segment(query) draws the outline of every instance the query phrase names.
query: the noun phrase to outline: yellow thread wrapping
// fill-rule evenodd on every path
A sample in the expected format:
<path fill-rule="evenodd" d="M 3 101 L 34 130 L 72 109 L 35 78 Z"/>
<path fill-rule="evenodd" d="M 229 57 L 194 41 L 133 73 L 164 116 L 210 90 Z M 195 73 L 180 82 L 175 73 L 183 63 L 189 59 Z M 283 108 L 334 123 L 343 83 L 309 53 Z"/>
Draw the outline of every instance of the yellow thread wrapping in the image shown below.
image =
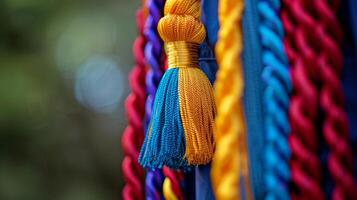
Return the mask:
<path fill-rule="evenodd" d="M 165 6 L 165 16 L 159 22 L 158 27 L 158 31 L 161 37 L 165 42 L 170 68 L 179 68 L 178 91 L 179 95 L 180 115 L 185 134 L 185 157 L 190 165 L 206 164 L 211 161 L 214 149 L 213 130 L 214 119 L 216 111 L 213 90 L 211 85 L 208 79 L 205 75 L 198 67 L 198 50 L 199 44 L 203 42 L 206 34 L 205 29 L 200 20 L 200 0 L 167 0 Z"/>
<path fill-rule="evenodd" d="M 178 41 L 174 42 L 170 42 L 166 44 L 166 49 L 168 60 L 168 64 L 169 68 L 173 68 L 192 67 L 199 67 L 198 61 L 199 57 L 198 52 L 198 47 L 199 45 L 195 43 L 191 43 L 182 41 Z"/>
<path fill-rule="evenodd" d="M 165 178 L 163 185 L 163 192 L 165 200 L 178 200 L 178 199 L 174 192 L 172 188 L 172 184 L 170 179 L 169 178 Z"/>
<path fill-rule="evenodd" d="M 241 56 L 242 50 L 242 30 L 241 26 L 244 3 L 244 0 L 221 0 L 219 3 L 219 19 L 220 23 L 219 38 L 216 47 L 216 55 L 219 69 L 214 87 L 216 99 L 217 107 L 216 125 L 214 135 L 216 142 L 216 147 L 211 170 L 213 188 L 217 200 L 241 199 L 239 189 L 241 185 L 240 181 L 240 177 L 244 178 L 246 189 L 247 199 L 252 199 L 253 197 L 251 192 L 249 175 L 246 132 L 244 114 L 242 103 L 244 85 Z"/>

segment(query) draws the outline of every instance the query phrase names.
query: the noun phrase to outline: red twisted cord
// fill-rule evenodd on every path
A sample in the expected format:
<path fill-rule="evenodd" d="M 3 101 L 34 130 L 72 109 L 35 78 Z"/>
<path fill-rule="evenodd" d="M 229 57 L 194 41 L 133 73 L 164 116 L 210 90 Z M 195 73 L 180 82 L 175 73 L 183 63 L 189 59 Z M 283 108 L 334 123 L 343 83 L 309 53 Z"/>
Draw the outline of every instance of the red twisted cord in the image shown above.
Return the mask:
<path fill-rule="evenodd" d="M 143 15 L 141 10 L 139 10 L 136 17 L 140 35 L 138 36 L 133 45 L 133 51 L 136 63 L 129 76 L 129 81 L 132 91 L 126 100 L 125 105 L 128 117 L 128 124 L 122 136 L 122 146 L 125 156 L 122 165 L 123 174 L 126 182 L 122 194 L 124 200 L 140 200 L 144 199 L 144 181 L 145 173 L 143 168 L 139 165 L 138 160 L 141 145 L 143 141 L 144 135 L 143 118 L 144 120 L 146 94 L 145 83 L 146 67 L 144 53 L 144 49 L 146 41 L 143 31 L 144 21 Z"/>
<path fill-rule="evenodd" d="M 170 179 L 172 185 L 172 189 L 175 194 L 179 200 L 184 200 L 184 194 L 182 190 L 181 182 L 183 181 L 184 177 L 183 173 L 179 171 L 175 171 L 165 166 L 163 169 L 163 173 L 165 176 L 166 177 Z"/>
<path fill-rule="evenodd" d="M 282 12 L 282 19 L 286 33 L 285 47 L 292 67 L 291 73 L 294 89 L 291 101 L 290 114 L 292 132 L 289 139 L 292 151 L 291 163 L 292 187 L 291 195 L 293 199 L 312 199 L 317 200 L 326 199 L 321 187 L 322 177 L 322 170 L 318 155 L 319 146 L 318 139 L 318 131 L 315 126 L 318 120 L 318 113 L 319 109 L 318 104 L 319 99 L 318 88 L 318 67 L 316 61 L 316 38 L 313 33 L 315 28 L 315 22 L 312 16 L 313 12 L 311 9 L 310 0 L 285 0 Z"/>
<path fill-rule="evenodd" d="M 357 199 L 357 188 L 353 174 L 353 157 L 352 150 L 349 144 L 349 137 L 348 118 L 344 108 L 344 96 L 340 78 L 343 62 L 342 53 L 339 45 L 342 39 L 342 30 L 336 16 L 336 11 L 338 7 L 339 1 L 334 1 L 320 0 L 314 2 L 316 10 L 319 10 L 317 17 L 319 23 L 316 33 L 320 43 L 321 47 L 317 60 L 319 66 L 321 70 L 322 79 L 321 80 L 322 84 L 320 100 L 321 107 L 325 114 L 323 122 L 323 135 L 329 147 L 330 151 L 328 158 L 328 168 L 335 184 L 332 194 L 332 200 Z"/>

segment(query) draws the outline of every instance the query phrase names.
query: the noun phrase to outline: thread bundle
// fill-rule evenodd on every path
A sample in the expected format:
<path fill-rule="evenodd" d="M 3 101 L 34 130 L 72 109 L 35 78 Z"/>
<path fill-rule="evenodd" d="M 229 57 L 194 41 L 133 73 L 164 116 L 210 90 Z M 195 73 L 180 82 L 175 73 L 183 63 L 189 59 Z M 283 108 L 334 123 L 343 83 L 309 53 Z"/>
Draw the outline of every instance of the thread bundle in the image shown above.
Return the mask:
<path fill-rule="evenodd" d="M 207 78 L 204 74 L 198 67 L 198 47 L 205 37 L 205 30 L 203 24 L 199 21 L 200 13 L 200 1 L 196 0 L 167 0 L 164 11 L 165 15 L 160 21 L 158 25 L 158 32 L 165 43 L 169 66 L 160 83 L 155 99 L 152 116 L 140 155 L 139 161 L 144 167 L 153 168 L 161 168 L 165 165 L 174 169 L 186 169 L 192 165 L 206 164 L 211 160 L 214 148 L 213 135 L 213 124 L 215 113 L 215 107 L 212 88 Z"/>

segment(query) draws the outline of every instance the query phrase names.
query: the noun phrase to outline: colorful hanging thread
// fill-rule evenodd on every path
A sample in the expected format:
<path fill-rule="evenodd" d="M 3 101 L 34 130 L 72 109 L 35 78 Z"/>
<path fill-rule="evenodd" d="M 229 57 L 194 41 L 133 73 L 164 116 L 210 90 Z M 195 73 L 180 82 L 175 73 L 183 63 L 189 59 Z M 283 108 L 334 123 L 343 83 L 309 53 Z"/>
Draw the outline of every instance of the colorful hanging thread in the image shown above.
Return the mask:
<path fill-rule="evenodd" d="M 262 55 L 263 70 L 262 77 L 265 83 L 264 95 L 265 121 L 264 123 L 266 136 L 265 153 L 265 182 L 266 188 L 265 199 L 280 199 L 285 200 L 290 199 L 288 184 L 290 177 L 289 158 L 290 160 L 290 149 L 288 141 L 288 136 L 290 133 L 290 128 L 288 116 L 289 100 L 289 95 L 292 89 L 288 65 L 288 60 L 284 48 L 283 42 L 284 32 L 282 23 L 279 17 L 281 2 L 278 0 L 260 0 L 258 3 L 258 10 L 260 18 L 259 29 L 261 44 L 263 48 Z"/>
<path fill-rule="evenodd" d="M 168 0 L 165 5 L 165 16 L 160 21 L 158 27 L 159 34 L 166 44 L 169 68 L 162 78 L 156 95 L 153 109 L 153 113 L 140 155 L 139 160 L 144 167 L 153 168 L 161 168 L 165 165 L 174 169 L 185 169 L 192 165 L 206 164 L 211 161 L 214 147 L 213 136 L 213 127 L 215 112 L 215 107 L 212 88 L 207 78 L 204 74 L 198 67 L 198 47 L 205 37 L 205 30 L 203 24 L 199 21 L 200 13 L 200 1 L 196 0 Z"/>
<path fill-rule="evenodd" d="M 319 152 L 318 131 L 316 127 L 318 120 L 318 76 L 322 73 L 318 70 L 317 55 L 315 51 L 316 47 L 316 40 L 315 33 L 318 26 L 314 21 L 313 16 L 317 13 L 312 8 L 312 1 L 297 0 L 299 1 L 284 1 L 284 5 L 282 13 L 282 19 L 286 33 L 286 39 L 285 48 L 292 67 L 291 74 L 294 88 L 289 111 L 291 122 L 291 134 L 289 140 L 292 152 L 291 163 L 291 176 L 292 182 L 291 197 L 294 199 L 312 199 L 317 200 L 326 199 L 322 189 L 322 169 L 319 158 Z"/>
<path fill-rule="evenodd" d="M 349 143 L 349 136 L 348 117 L 344 109 L 344 95 L 340 78 L 343 62 L 343 57 L 339 45 L 342 41 L 342 30 L 336 16 L 336 13 L 339 7 L 339 1 L 332 1 L 320 0 L 314 2 L 314 7 L 316 11 L 317 19 L 316 38 L 319 45 L 317 61 L 321 74 L 321 81 L 322 83 L 320 101 L 320 105 L 324 113 L 323 125 L 322 129 L 325 140 L 329 147 L 328 164 L 328 168 L 335 184 L 332 193 L 332 200 L 353 199 L 357 199 L 357 187 L 354 179 L 353 168 L 353 156 L 352 149 Z"/>
<path fill-rule="evenodd" d="M 122 169 L 126 183 L 122 193 L 123 199 L 128 200 L 134 199 L 139 200 L 144 200 L 144 175 L 145 173 L 137 161 L 139 156 L 140 146 L 144 137 L 144 129 L 142 121 L 144 119 L 145 103 L 146 94 L 145 89 L 145 77 L 146 71 L 145 67 L 144 48 L 146 41 L 143 31 L 144 18 L 141 9 L 137 13 L 137 22 L 139 30 L 139 36 L 135 41 L 133 46 L 134 48 L 134 53 L 136 64 L 130 74 L 129 80 L 132 91 L 126 100 L 125 106 L 128 116 L 128 125 L 125 130 L 122 137 L 122 146 L 124 153 L 124 159 L 122 163 Z"/>
<path fill-rule="evenodd" d="M 145 47 L 145 56 L 148 63 L 149 69 L 147 73 L 146 79 L 147 91 L 148 94 L 146 102 L 146 115 L 145 120 L 146 128 L 146 132 L 149 125 L 149 121 L 151 117 L 153 104 L 154 99 L 156 94 L 157 88 L 164 72 L 164 59 L 163 42 L 158 34 L 157 30 L 157 26 L 160 19 L 163 15 L 165 0 L 148 0 L 147 3 L 148 12 L 148 16 L 146 22 L 144 31 L 147 38 L 147 43 Z M 162 199 L 163 195 L 162 186 L 164 181 L 164 177 L 160 169 L 151 169 L 153 170 L 148 170 L 145 183 L 146 183 L 146 199 Z"/>
<path fill-rule="evenodd" d="M 236 1 L 234 0 L 221 0 L 219 3 L 219 15 L 220 27 L 218 39 L 216 46 L 216 56 L 219 67 L 215 84 L 215 91 L 217 106 L 216 128 L 215 129 L 216 148 L 212 165 L 212 172 L 211 172 L 213 188 L 215 193 L 216 199 L 241 199 L 241 194 L 238 192 L 241 187 L 241 177 L 244 177 L 246 190 L 247 199 L 253 199 L 250 188 L 248 162 L 244 113 L 242 102 L 243 92 L 244 86 L 241 56 L 242 50 L 242 30 L 241 26 L 244 4 L 243 0 Z"/>

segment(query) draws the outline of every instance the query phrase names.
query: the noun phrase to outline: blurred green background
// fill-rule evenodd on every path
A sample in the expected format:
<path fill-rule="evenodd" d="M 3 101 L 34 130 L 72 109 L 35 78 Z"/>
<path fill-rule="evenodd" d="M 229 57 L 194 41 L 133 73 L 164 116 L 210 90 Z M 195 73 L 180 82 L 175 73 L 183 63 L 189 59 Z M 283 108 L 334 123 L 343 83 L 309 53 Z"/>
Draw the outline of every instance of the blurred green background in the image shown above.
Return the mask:
<path fill-rule="evenodd" d="M 0 0 L 0 200 L 30 200 L 34 199 L 71 200 L 120 199 L 123 182 L 120 163 L 122 159 L 120 144 L 120 136 L 126 124 L 124 101 L 129 92 L 127 76 L 133 65 L 132 44 L 136 36 L 135 11 L 141 4 L 141 0 Z"/>

